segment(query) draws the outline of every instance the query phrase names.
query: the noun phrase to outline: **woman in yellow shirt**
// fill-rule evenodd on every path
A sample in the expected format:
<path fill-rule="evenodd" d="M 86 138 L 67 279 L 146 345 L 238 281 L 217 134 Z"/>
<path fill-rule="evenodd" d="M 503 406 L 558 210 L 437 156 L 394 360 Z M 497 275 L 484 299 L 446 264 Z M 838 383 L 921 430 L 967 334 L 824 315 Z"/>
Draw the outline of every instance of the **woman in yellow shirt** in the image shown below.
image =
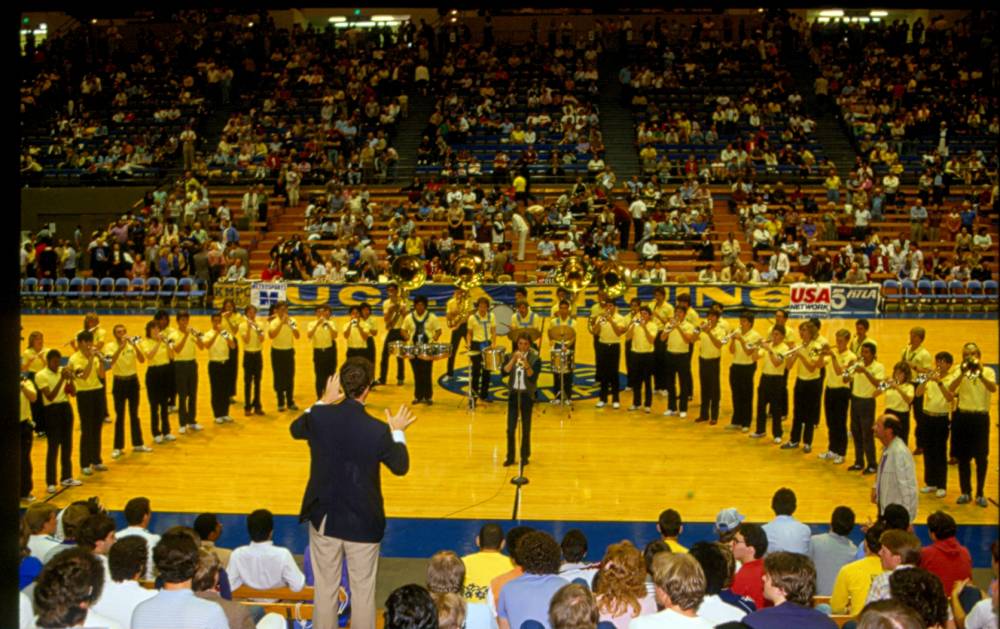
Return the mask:
<path fill-rule="evenodd" d="M 151 418 L 151 431 L 155 443 L 166 441 L 173 441 L 177 438 L 170 433 L 169 412 L 168 408 L 171 396 L 170 386 L 172 371 L 166 333 L 162 331 L 157 321 L 151 321 L 146 324 L 145 332 L 146 337 L 141 345 L 141 350 L 148 362 L 148 368 L 145 375 L 145 383 Z"/>
<path fill-rule="evenodd" d="M 911 377 L 911 369 L 907 362 L 902 361 L 894 365 L 892 377 L 884 381 L 876 390 L 875 397 L 884 394 L 885 398 L 885 412 L 894 414 L 899 420 L 902 426 L 901 432 L 897 435 L 905 444 L 908 438 L 910 421 L 910 415 L 914 397 L 914 386 L 910 383 Z"/>
<path fill-rule="evenodd" d="M 110 357 L 110 370 L 112 374 L 112 396 L 115 413 L 114 441 L 112 455 L 113 460 L 119 458 L 124 450 L 125 438 L 124 417 L 127 405 L 129 415 L 132 446 L 134 452 L 147 452 L 152 450 L 144 444 L 139 416 L 139 404 L 140 396 L 137 364 L 145 361 L 145 357 L 139 346 L 139 337 L 130 338 L 124 325 L 118 324 L 113 327 L 113 339 L 106 347 L 106 351 Z"/>

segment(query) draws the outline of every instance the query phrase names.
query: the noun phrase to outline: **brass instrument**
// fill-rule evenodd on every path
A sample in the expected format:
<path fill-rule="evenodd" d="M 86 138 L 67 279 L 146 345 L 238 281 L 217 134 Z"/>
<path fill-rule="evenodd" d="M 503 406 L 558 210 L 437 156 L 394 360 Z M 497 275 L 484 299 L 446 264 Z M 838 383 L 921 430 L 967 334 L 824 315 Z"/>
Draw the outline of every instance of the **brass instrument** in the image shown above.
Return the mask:
<path fill-rule="evenodd" d="M 863 360 L 858 360 L 853 363 L 846 368 L 843 373 L 844 378 L 851 376 L 859 369 L 863 369 L 865 366 Z"/>
<path fill-rule="evenodd" d="M 802 349 L 805 345 L 800 345 L 790 348 L 784 352 L 774 352 L 769 347 L 769 350 L 782 360 L 785 360 L 793 354 L 797 352 Z"/>
<path fill-rule="evenodd" d="M 426 280 L 426 273 L 424 265 L 420 259 L 415 256 L 409 255 L 404 255 L 398 257 L 394 260 L 390 269 L 390 275 L 392 280 L 399 285 L 401 291 L 406 292 L 414 290 L 422 286 Z"/>
<path fill-rule="evenodd" d="M 961 369 L 968 381 L 973 381 L 979 378 L 982 373 L 982 367 L 978 358 L 973 356 L 963 362 Z"/>
<path fill-rule="evenodd" d="M 722 343 L 727 343 L 733 339 L 740 334 L 740 330 L 738 328 L 725 335 L 722 339 Z"/>
<path fill-rule="evenodd" d="M 294 319 L 289 318 L 288 320 L 287 318 L 287 323 L 291 330 L 297 330 L 297 324 Z"/>
<path fill-rule="evenodd" d="M 621 296 L 627 291 L 631 284 L 631 275 L 627 268 L 616 262 L 609 261 L 600 266 L 597 277 L 597 284 L 607 295 L 609 299 L 613 300 Z"/>
<path fill-rule="evenodd" d="M 471 254 L 463 254 L 456 257 L 452 264 L 452 272 L 455 277 L 454 286 L 468 293 L 473 288 L 477 287 L 482 284 L 484 277 L 482 258 Z M 470 308 L 468 315 L 470 317 L 474 308 Z"/>
<path fill-rule="evenodd" d="M 593 281 L 593 271 L 581 256 L 575 255 L 566 258 L 556 269 L 554 278 L 557 285 L 574 295 L 574 296 L 585 289 Z"/>
<path fill-rule="evenodd" d="M 938 370 L 936 369 L 917 375 L 913 380 L 913 383 L 916 387 L 927 382 L 927 381 L 935 379 L 939 374 Z"/>
<path fill-rule="evenodd" d="M 877 385 L 876 389 L 883 392 L 893 388 L 897 383 L 894 378 L 890 378 L 882 381 Z"/>

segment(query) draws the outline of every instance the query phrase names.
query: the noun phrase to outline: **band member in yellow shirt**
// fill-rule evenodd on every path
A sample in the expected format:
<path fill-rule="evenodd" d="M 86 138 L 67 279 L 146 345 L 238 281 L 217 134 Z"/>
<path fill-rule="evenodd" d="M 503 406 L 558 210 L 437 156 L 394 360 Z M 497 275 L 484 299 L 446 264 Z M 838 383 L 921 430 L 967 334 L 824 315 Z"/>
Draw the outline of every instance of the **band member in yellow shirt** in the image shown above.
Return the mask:
<path fill-rule="evenodd" d="M 235 346 L 236 342 L 234 338 L 224 326 L 222 313 L 213 313 L 211 316 L 212 330 L 204 335 L 204 345 L 208 348 L 209 358 L 208 370 L 210 385 L 210 397 L 215 423 L 220 424 L 234 421 L 229 414 L 230 397 L 229 392 L 229 375 L 227 362 L 230 358 L 230 350 Z"/>
<path fill-rule="evenodd" d="M 90 475 L 95 471 L 104 471 L 108 469 L 103 463 L 101 455 L 101 433 L 103 420 L 101 399 L 104 395 L 104 388 L 101 382 L 105 367 L 104 358 L 93 346 L 93 333 L 87 330 L 78 333 L 76 337 L 77 350 L 69 359 L 68 365 L 74 371 L 78 413 L 80 418 L 80 464 L 83 475 Z"/>
<path fill-rule="evenodd" d="M 136 452 L 148 452 L 152 450 L 144 444 L 139 415 L 140 390 L 137 364 L 145 362 L 145 356 L 139 347 L 140 337 L 128 337 L 126 327 L 120 324 L 113 327 L 113 341 L 104 347 L 110 358 L 110 370 L 113 378 L 112 391 L 113 404 L 115 413 L 114 438 L 112 458 L 116 459 L 121 456 L 125 446 L 125 427 L 124 423 L 126 404 L 128 408 L 132 448 Z"/>
<path fill-rule="evenodd" d="M 926 332 L 923 327 L 914 327 L 909 332 L 909 343 L 902 351 L 901 359 L 910 366 L 911 382 L 915 388 L 918 383 L 914 381 L 923 374 L 930 372 L 934 365 L 934 360 L 932 355 L 925 345 Z M 913 454 L 918 455 L 923 453 L 924 443 L 923 432 L 921 427 L 923 407 L 923 396 L 915 396 L 912 406 L 916 447 Z"/>
<path fill-rule="evenodd" d="M 167 333 L 161 330 L 158 322 L 154 319 L 145 325 L 146 338 L 142 342 L 140 348 L 148 363 L 145 379 L 147 398 L 150 409 L 151 432 L 154 442 L 158 444 L 164 441 L 173 441 L 177 438 L 170 433 L 169 407 L 173 377 L 173 366 L 171 362 Z"/>
<path fill-rule="evenodd" d="M 234 342 L 229 349 L 229 357 L 226 363 L 226 375 L 229 386 L 229 396 L 231 403 L 236 403 L 236 398 L 239 363 L 240 328 L 243 322 L 243 316 L 237 311 L 234 300 L 228 298 L 223 301 L 222 309 L 223 327 Z"/>
<path fill-rule="evenodd" d="M 818 330 L 812 322 L 808 321 L 799 324 L 800 341 L 788 353 L 786 364 L 789 370 L 798 365 L 793 393 L 794 397 L 793 422 L 789 441 L 782 445 L 782 449 L 793 449 L 798 447 L 801 437 L 804 453 L 811 453 L 814 428 L 820 419 L 823 382 L 821 372 L 824 360 L 820 353 L 820 346 L 818 340 Z"/>
<path fill-rule="evenodd" d="M 46 355 L 46 368 L 36 373 L 35 383 L 43 400 L 47 432 L 46 475 L 47 493 L 55 494 L 57 490 L 57 461 L 61 469 L 60 483 L 66 487 L 82 485 L 81 481 L 72 477 L 72 465 L 73 412 L 69 400 L 69 395 L 74 389 L 74 371 L 70 365 L 60 368 L 62 356 L 58 350 L 52 349 Z"/>
<path fill-rule="evenodd" d="M 619 398 L 620 385 L 619 380 L 619 367 L 621 360 L 621 335 L 625 333 L 628 323 L 626 318 L 617 313 L 615 304 L 605 296 L 600 303 L 601 313 L 591 317 L 590 330 L 596 340 L 596 375 L 600 388 L 600 398 L 596 405 L 599 409 L 605 407 L 610 393 L 612 403 L 612 407 L 616 409 L 620 407 Z"/>
<path fill-rule="evenodd" d="M 399 286 L 393 283 L 386 286 L 388 297 L 383 303 L 383 320 L 385 324 L 386 336 L 383 342 L 382 357 L 380 365 L 380 375 L 378 385 L 385 385 L 387 380 L 390 360 L 389 343 L 402 339 L 401 327 L 404 319 L 410 310 L 410 303 L 399 294 Z M 402 385 L 404 381 L 405 368 L 403 358 L 397 356 L 395 360 L 397 364 L 397 384 Z"/>
<path fill-rule="evenodd" d="M 655 367 L 654 348 L 655 342 L 658 336 L 659 327 L 652 317 L 652 312 L 648 306 L 641 306 L 638 311 L 638 316 L 631 320 L 626 331 L 626 336 L 631 342 L 631 347 L 633 363 L 633 372 L 632 385 L 633 401 L 628 410 L 638 410 L 641 405 L 645 413 L 650 413 L 653 393 L 653 372 Z"/>
<path fill-rule="evenodd" d="M 481 352 L 471 357 L 471 377 L 470 384 L 473 395 L 477 396 L 480 401 L 490 404 L 489 393 L 492 373 L 485 368 L 482 351 L 494 347 L 496 343 L 496 324 L 495 315 L 489 311 L 489 299 L 481 296 L 477 301 L 477 310 L 467 319 L 467 344 L 471 351 Z"/>
<path fill-rule="evenodd" d="M 947 396 L 951 384 L 960 376 L 959 371 L 953 367 L 954 357 L 948 352 L 942 351 L 935 354 L 935 368 L 926 376 L 927 380 L 918 385 L 914 395 L 925 397 L 923 410 L 924 424 L 923 429 L 925 441 L 924 453 L 925 485 L 921 490 L 922 494 L 934 492 L 937 497 L 946 496 L 948 459 L 947 452 L 949 432 L 952 412 L 954 407 L 953 398 Z"/>
<path fill-rule="evenodd" d="M 438 318 L 427 310 L 427 298 L 423 296 L 416 296 L 413 301 L 413 310 L 404 319 L 401 330 L 403 338 L 407 343 L 419 346 L 429 343 L 437 343 L 442 331 Z M 425 403 L 432 404 L 433 391 L 432 374 L 433 362 L 429 355 L 421 353 L 410 360 L 414 376 L 414 397 L 413 404 Z"/>
<path fill-rule="evenodd" d="M 26 374 L 29 379 L 33 382 L 36 373 L 46 368 L 46 355 L 49 350 L 44 345 L 44 334 L 40 331 L 34 331 L 29 334 L 27 347 L 21 355 L 21 372 Z M 36 396 L 35 401 L 31 403 L 32 418 L 34 425 L 34 431 L 40 436 L 44 436 L 45 432 L 44 425 L 44 408 L 41 396 Z"/>
<path fill-rule="evenodd" d="M 656 391 L 666 397 L 667 380 L 666 341 L 657 336 L 654 348 L 654 386 Z M 647 304 L 651 311 L 654 322 L 661 328 L 674 318 L 674 308 L 666 298 L 666 290 L 661 286 L 654 288 L 654 299 Z"/>
<path fill-rule="evenodd" d="M 195 350 L 205 349 L 201 339 L 201 333 L 189 327 L 190 317 L 188 311 L 182 310 L 176 314 L 177 329 L 168 334 L 168 342 L 174 361 L 175 382 L 178 402 L 179 433 L 186 434 L 188 427 L 195 432 L 203 429 L 196 419 L 196 405 L 198 385 L 198 369 Z"/>
<path fill-rule="evenodd" d="M 325 304 L 319 306 L 315 309 L 316 319 L 307 325 L 307 338 L 312 342 L 315 383 L 317 398 L 321 398 L 326 388 L 329 377 L 336 373 L 337 357 L 337 350 L 336 341 L 337 331 L 335 325 L 331 320 L 331 307 Z"/>
<path fill-rule="evenodd" d="M 843 376 L 844 370 L 859 359 L 849 348 L 851 333 L 846 329 L 839 329 L 835 336 L 835 347 L 826 347 L 823 354 L 829 362 L 829 369 L 826 370 L 824 404 L 829 443 L 828 451 L 818 456 L 823 460 L 829 460 L 838 465 L 843 463 L 846 455 L 848 440 L 847 423 L 851 392 L 850 384 Z"/>
<path fill-rule="evenodd" d="M 37 390 L 32 380 L 26 376 L 21 376 L 19 388 L 20 392 L 19 416 L 20 420 L 20 484 L 19 497 L 22 502 L 31 502 L 35 500 L 32 490 L 32 478 L 33 470 L 31 460 L 31 452 L 33 440 L 32 404 L 38 400 Z"/>
<path fill-rule="evenodd" d="M 376 350 L 377 324 L 376 320 L 372 316 L 372 307 L 367 303 L 360 304 L 360 324 L 364 326 L 367 334 L 366 341 L 366 357 L 374 367 L 376 363 Z M 372 388 L 377 385 L 373 382 Z M 403 384 L 401 379 L 398 384 Z"/>
<path fill-rule="evenodd" d="M 280 302 L 273 307 L 270 319 L 268 334 L 271 340 L 271 358 L 274 388 L 277 396 L 278 412 L 284 412 L 286 405 L 289 410 L 298 410 L 293 398 L 294 392 L 295 361 L 294 341 L 301 337 L 296 322 L 288 313 L 288 303 Z"/>
<path fill-rule="evenodd" d="M 571 313 L 571 307 L 568 299 L 561 299 L 552 317 L 548 333 L 551 343 L 551 352 L 566 351 L 573 352 L 575 348 L 575 331 L 568 337 L 561 340 L 553 340 L 553 329 L 564 327 L 574 329 L 576 320 Z M 554 373 L 552 389 L 553 393 L 553 398 L 550 403 L 556 404 L 561 402 L 564 406 L 569 406 L 571 402 L 574 373 L 572 360 L 568 371 L 562 374 Z M 575 355 L 570 353 L 571 358 Z"/>
<path fill-rule="evenodd" d="M 754 382 L 757 365 L 756 347 L 762 342 L 761 334 L 754 330 L 755 316 L 752 312 L 744 311 L 739 318 L 739 330 L 733 334 L 729 344 L 729 352 L 734 357 L 730 369 L 730 382 L 733 404 L 733 420 L 728 428 L 740 430 L 745 433 L 749 432 L 753 416 Z"/>
<path fill-rule="evenodd" d="M 855 463 L 847 469 L 854 471 L 863 470 L 863 474 L 874 474 L 877 470 L 877 464 L 875 448 L 874 425 L 876 405 L 875 400 L 876 387 L 885 377 L 884 366 L 876 360 L 877 349 L 874 343 L 867 341 L 861 345 L 860 359 L 854 365 L 854 369 L 851 373 L 852 383 L 852 394 L 850 414 L 851 422 L 851 433 L 855 450 Z"/>
<path fill-rule="evenodd" d="M 531 328 L 538 330 L 540 335 L 543 317 L 531 311 L 527 301 L 518 301 L 516 304 L 515 312 L 512 318 L 511 327 L 520 330 Z M 518 334 L 512 330 L 511 335 L 512 351 L 516 350 Z M 537 352 L 538 350 L 538 341 L 531 341 L 531 347 Z"/>
<path fill-rule="evenodd" d="M 472 308 L 466 303 L 470 298 L 465 290 L 457 287 L 452 298 L 446 302 L 446 321 L 451 332 L 450 341 L 451 351 L 447 360 L 447 366 L 446 379 L 450 380 L 454 379 L 454 366 L 459 346 L 466 337 L 468 332 L 467 323 L 468 317 L 466 308 Z"/>
<path fill-rule="evenodd" d="M 357 357 L 361 357 L 368 358 L 367 344 L 368 338 L 368 326 L 361 321 L 359 306 L 351 306 L 349 310 L 349 319 L 343 326 L 341 330 L 347 347 L 346 352 L 346 358 Z"/>
<path fill-rule="evenodd" d="M 915 387 L 910 383 L 911 373 L 909 364 L 904 361 L 900 361 L 893 368 L 892 377 L 884 380 L 876 390 L 876 397 L 884 393 L 885 399 L 885 412 L 890 413 L 899 419 L 901 427 L 899 438 L 906 444 L 910 424 L 911 408 L 914 397 Z"/>
<path fill-rule="evenodd" d="M 86 314 L 84 319 L 83 328 L 79 331 L 90 331 L 93 337 L 92 348 L 99 353 L 103 353 L 103 349 L 106 341 L 107 332 L 100 324 L 100 318 L 96 313 L 92 312 Z M 105 422 L 110 423 L 110 419 L 106 401 L 106 384 L 104 375 L 101 375 L 99 379 L 103 393 L 100 397 L 100 408 L 99 413 Z M 79 350 L 75 335 L 69 342 L 74 351 Z"/>
<path fill-rule="evenodd" d="M 263 415 L 260 394 L 263 368 L 262 351 L 265 333 L 257 319 L 257 308 L 251 304 L 245 307 L 243 320 L 240 324 L 238 332 L 244 348 L 243 357 L 244 411 L 246 415 Z"/>
<path fill-rule="evenodd" d="M 756 358 L 762 361 L 762 375 L 759 382 L 757 395 L 758 399 L 755 431 L 749 438 L 761 438 L 765 436 L 768 411 L 772 420 L 772 439 L 777 445 L 782 442 L 783 430 L 781 424 L 781 409 L 782 382 L 785 377 L 785 363 L 784 354 L 788 348 L 784 341 L 785 329 L 780 325 L 776 325 L 771 328 L 769 340 L 758 344 L 755 351 Z"/>
<path fill-rule="evenodd" d="M 786 331 L 784 342 L 788 348 L 794 348 L 800 344 L 793 326 L 789 323 L 787 310 L 781 309 L 775 311 L 775 326 L 781 325 Z M 790 367 L 786 367 L 785 374 L 785 378 L 782 385 L 782 392 L 779 399 L 780 409 L 779 414 L 783 422 L 787 418 L 789 409 L 788 402 L 788 378 Z"/>
<path fill-rule="evenodd" d="M 963 348 L 963 362 L 960 369 L 961 373 L 948 387 L 948 393 L 957 397 L 957 408 L 953 423 L 953 449 L 958 462 L 961 494 L 956 503 L 963 504 L 972 501 L 971 464 L 974 459 L 976 466 L 976 504 L 981 507 L 989 506 L 984 495 L 990 440 L 990 423 L 991 395 L 997 391 L 996 373 L 992 368 L 982 364 L 981 351 L 975 343 L 967 343 Z"/>
<path fill-rule="evenodd" d="M 662 415 L 673 416 L 678 414 L 682 418 L 686 418 L 688 405 L 693 391 L 693 382 L 690 364 L 689 349 L 697 338 L 695 326 L 688 320 L 689 309 L 684 302 L 679 301 L 675 309 L 674 317 L 660 333 L 660 337 L 666 341 L 667 381 L 668 406 Z M 675 388 L 675 384 L 679 384 L 679 391 Z"/>
<path fill-rule="evenodd" d="M 703 422 L 707 421 L 712 425 L 716 425 L 718 421 L 721 398 L 721 388 L 720 381 L 722 349 L 724 345 L 724 338 L 728 331 L 726 324 L 721 320 L 722 310 L 717 304 L 713 304 L 708 311 L 707 321 L 695 331 L 700 341 L 699 364 L 699 376 L 701 401 L 699 415 L 695 422 Z"/>

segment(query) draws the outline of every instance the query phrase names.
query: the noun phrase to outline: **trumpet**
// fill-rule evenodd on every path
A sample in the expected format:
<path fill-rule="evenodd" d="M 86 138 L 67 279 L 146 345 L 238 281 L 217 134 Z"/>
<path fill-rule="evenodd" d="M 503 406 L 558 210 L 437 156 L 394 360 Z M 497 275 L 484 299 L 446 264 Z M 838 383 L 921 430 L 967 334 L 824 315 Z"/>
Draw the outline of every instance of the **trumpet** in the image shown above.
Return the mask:
<path fill-rule="evenodd" d="M 297 330 L 297 325 L 294 319 L 287 319 L 288 326 L 293 330 Z"/>
<path fill-rule="evenodd" d="M 938 377 L 939 373 L 937 369 L 935 369 L 918 375 L 913 379 L 913 384 L 918 386 L 925 383 Z"/>
<path fill-rule="evenodd" d="M 230 340 L 232 337 L 229 332 L 225 330 L 221 330 L 219 334 L 223 339 Z"/>
<path fill-rule="evenodd" d="M 864 369 L 864 363 L 862 360 L 858 360 L 850 365 L 845 369 L 843 374 L 845 377 L 853 375 L 853 373 L 859 369 Z"/>
<path fill-rule="evenodd" d="M 971 357 L 963 362 L 961 369 L 967 380 L 974 381 L 980 377 L 982 373 L 982 367 L 978 359 L 974 357 Z"/>
<path fill-rule="evenodd" d="M 248 325 L 252 327 L 258 334 L 262 334 L 262 330 L 260 328 L 255 322 L 254 320 L 248 319 L 247 318 Z"/>
<path fill-rule="evenodd" d="M 890 378 L 882 381 L 878 384 L 876 388 L 880 391 L 886 391 L 892 388 L 898 384 L 894 378 Z"/>
<path fill-rule="evenodd" d="M 189 327 L 188 332 L 188 333 L 193 336 L 200 340 L 203 336 L 203 333 L 195 329 Z"/>
<path fill-rule="evenodd" d="M 740 330 L 738 328 L 730 332 L 723 337 L 722 340 L 723 343 L 727 343 L 741 334 Z"/>
<path fill-rule="evenodd" d="M 134 345 L 138 345 L 141 341 L 142 340 L 140 336 L 136 335 L 129 337 L 128 340 L 130 342 Z"/>
<path fill-rule="evenodd" d="M 794 347 L 790 348 L 784 352 L 774 352 L 769 347 L 769 351 L 770 351 L 783 360 L 787 359 L 788 357 L 802 349 L 805 345 L 799 345 Z"/>

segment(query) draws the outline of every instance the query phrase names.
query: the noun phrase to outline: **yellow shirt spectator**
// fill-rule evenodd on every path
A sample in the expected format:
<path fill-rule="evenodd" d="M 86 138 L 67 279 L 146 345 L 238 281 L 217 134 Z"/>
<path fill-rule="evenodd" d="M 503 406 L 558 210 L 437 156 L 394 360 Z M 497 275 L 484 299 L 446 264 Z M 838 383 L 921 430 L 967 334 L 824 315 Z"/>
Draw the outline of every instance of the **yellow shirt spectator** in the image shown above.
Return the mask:
<path fill-rule="evenodd" d="M 857 616 L 865 606 L 865 602 L 873 581 L 875 577 L 884 572 L 880 558 L 876 555 L 870 555 L 843 566 L 836 577 L 830 600 L 830 605 L 834 614 Z"/>

